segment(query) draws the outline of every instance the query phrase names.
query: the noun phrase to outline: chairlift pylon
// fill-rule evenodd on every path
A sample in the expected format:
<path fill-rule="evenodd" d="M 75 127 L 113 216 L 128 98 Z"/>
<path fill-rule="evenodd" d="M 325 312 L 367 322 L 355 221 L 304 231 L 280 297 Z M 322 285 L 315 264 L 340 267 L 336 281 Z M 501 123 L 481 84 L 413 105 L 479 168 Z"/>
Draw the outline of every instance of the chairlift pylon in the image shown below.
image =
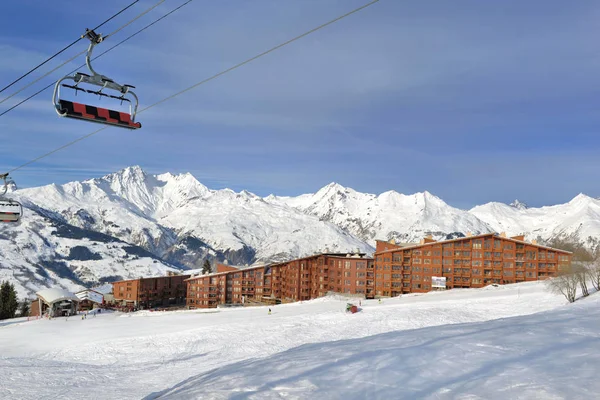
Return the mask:
<path fill-rule="evenodd" d="M 15 185 L 14 181 L 8 177 L 8 173 L 0 175 L 0 179 L 3 183 L 2 188 L 0 188 L 0 223 L 4 223 L 8 222 L 13 223 L 19 223 L 23 214 L 23 209 L 21 203 L 15 200 L 5 197 L 6 193 L 7 193 L 9 184 Z"/>
<path fill-rule="evenodd" d="M 135 121 L 138 105 L 138 97 L 131 89 L 136 87 L 127 84 L 121 85 L 106 76 L 96 73 L 91 64 L 92 53 L 95 46 L 103 41 L 103 36 L 87 28 L 85 33 L 82 37 L 87 37 L 90 41 L 86 57 L 86 64 L 92 75 L 78 72 L 71 76 L 65 76 L 56 83 L 53 95 L 53 102 L 58 116 L 77 119 L 130 129 L 141 129 L 141 123 Z M 121 104 L 125 102 L 129 102 L 129 113 L 84 104 L 65 100 L 60 98 L 60 87 L 74 89 L 76 94 L 80 91 L 104 97 L 120 100 Z M 80 84 L 87 84 L 102 87 L 98 91 L 79 87 Z M 119 95 L 106 94 L 102 91 L 106 89 L 117 91 Z M 62 84 L 67 80 L 75 81 L 74 85 Z M 131 98 L 125 96 L 129 94 Z"/>

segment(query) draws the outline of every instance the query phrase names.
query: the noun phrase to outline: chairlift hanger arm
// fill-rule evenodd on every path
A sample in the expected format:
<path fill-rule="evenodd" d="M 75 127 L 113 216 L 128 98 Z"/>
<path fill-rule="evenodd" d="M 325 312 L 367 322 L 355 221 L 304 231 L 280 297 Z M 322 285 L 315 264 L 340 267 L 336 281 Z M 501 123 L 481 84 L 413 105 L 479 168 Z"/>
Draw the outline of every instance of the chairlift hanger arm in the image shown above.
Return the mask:
<path fill-rule="evenodd" d="M 103 41 L 104 37 L 93 30 L 86 29 L 86 33 L 82 36 L 90 40 L 86 57 L 86 63 L 91 75 L 79 72 L 71 76 L 65 76 L 56 83 L 53 96 L 53 101 L 55 109 L 59 116 L 72 118 L 131 129 L 141 129 L 141 124 L 135 121 L 139 101 L 137 95 L 130 89 L 135 87 L 127 84 L 121 85 L 110 78 L 96 72 L 93 68 L 91 63 L 94 46 Z M 108 109 L 67 101 L 60 98 L 60 86 L 76 90 L 76 94 L 80 91 L 102 97 L 120 100 L 122 105 L 124 100 L 129 103 L 129 114 Z M 92 90 L 79 87 L 80 83 L 99 86 L 100 90 Z M 104 93 L 105 89 L 119 92 L 119 96 Z M 64 84 L 64 80 L 73 80 L 75 85 Z"/>

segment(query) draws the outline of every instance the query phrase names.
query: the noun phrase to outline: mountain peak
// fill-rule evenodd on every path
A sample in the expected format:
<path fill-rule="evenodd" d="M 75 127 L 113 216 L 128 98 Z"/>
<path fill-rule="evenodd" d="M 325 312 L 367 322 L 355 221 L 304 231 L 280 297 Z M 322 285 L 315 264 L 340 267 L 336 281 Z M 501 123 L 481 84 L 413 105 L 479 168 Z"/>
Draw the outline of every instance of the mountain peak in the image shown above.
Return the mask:
<path fill-rule="evenodd" d="M 344 191 L 346 188 L 343 186 L 335 182 L 332 182 L 330 183 L 321 189 L 321 190 L 326 189 L 324 190 L 329 190 Z"/>
<path fill-rule="evenodd" d="M 569 204 L 585 202 L 592 200 L 594 200 L 594 199 L 587 195 L 583 193 L 580 193 L 572 199 L 569 203 Z"/>
<path fill-rule="evenodd" d="M 144 170 L 138 165 L 129 166 L 122 169 L 118 171 L 104 176 L 101 180 L 116 181 L 114 180 L 121 181 L 142 180 L 142 181 L 146 178 L 146 174 Z"/>
<path fill-rule="evenodd" d="M 524 210 L 528 208 L 527 204 L 522 202 L 517 199 L 510 203 L 510 206 L 520 210 Z"/>

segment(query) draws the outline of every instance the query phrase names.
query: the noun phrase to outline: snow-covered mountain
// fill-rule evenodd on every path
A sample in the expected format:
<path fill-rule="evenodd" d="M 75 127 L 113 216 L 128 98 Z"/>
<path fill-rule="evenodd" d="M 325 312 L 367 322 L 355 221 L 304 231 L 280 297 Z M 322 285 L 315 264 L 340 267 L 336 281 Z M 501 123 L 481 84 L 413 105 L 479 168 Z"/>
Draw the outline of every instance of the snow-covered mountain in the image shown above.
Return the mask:
<path fill-rule="evenodd" d="M 365 241 L 373 243 L 374 239 L 394 239 L 404 242 L 417 241 L 429 233 L 439 239 L 468 232 L 486 232 L 490 230 L 490 226 L 467 212 L 450 206 L 442 200 L 428 192 L 405 195 L 392 190 L 378 195 L 361 193 L 332 182 L 314 194 L 295 197 L 286 197 L 268 196 L 266 200 L 275 204 L 284 204 L 321 219 L 333 223 Z"/>
<path fill-rule="evenodd" d="M 281 197 L 270 195 L 264 199 L 275 204 L 284 204 L 337 225 L 368 243 L 373 244 L 373 239 L 394 239 L 404 242 L 417 241 L 430 233 L 436 240 L 468 233 L 503 232 L 510 236 L 524 234 L 527 240 L 535 239 L 542 243 L 546 243 L 556 240 L 582 245 L 590 250 L 595 250 L 600 244 L 600 199 L 594 199 L 581 193 L 568 203 L 538 208 L 531 208 L 517 199 L 509 205 L 495 202 L 477 206 L 467 211 L 451 207 L 442 200 L 428 192 L 405 195 L 390 190 L 379 195 L 361 193 L 333 182 L 314 194 L 305 194 L 295 197 Z"/>
<path fill-rule="evenodd" d="M 524 233 L 527 238 L 548 241 L 556 239 L 575 243 L 579 243 L 592 250 L 596 248 L 600 242 L 600 201 L 584 194 L 580 194 L 567 203 L 537 208 L 517 207 L 495 202 L 489 203 L 472 208 L 469 212 L 488 224 L 495 231 L 505 231 L 510 235 Z"/>
<path fill-rule="evenodd" d="M 136 278 L 141 276 L 164 275 L 168 271 L 175 271 L 179 270 L 141 247 L 122 241 L 115 237 L 69 225 L 42 209 L 32 206 L 25 210 L 25 216 L 20 224 L 0 224 L 0 281 L 8 280 L 14 283 L 20 299 L 31 298 L 35 292 L 44 288 L 59 286 L 73 291 L 115 280 Z"/>
<path fill-rule="evenodd" d="M 0 279 L 4 276 L 16 281 L 22 292 L 30 292 L 55 284 L 71 289 L 115 279 L 164 274 L 167 268 L 177 267 L 182 269 L 199 267 L 206 257 L 239 265 L 284 260 L 314 253 L 321 250 L 371 252 L 374 248 L 337 226 L 287 206 L 272 204 L 249 192 L 236 193 L 228 189 L 211 191 L 189 174 L 173 175 L 169 173 L 151 176 L 136 166 L 99 178 L 86 181 L 24 189 L 12 192 L 11 196 L 21 201 L 27 209 L 21 225 L 2 225 L 0 232 L 0 254 L 3 258 Z M 68 230 L 86 231 L 83 238 L 64 238 L 55 234 L 56 226 L 69 226 Z M 132 265 L 118 265 L 123 257 L 126 261 L 129 253 L 139 257 L 144 250 L 155 259 L 144 257 L 145 261 Z M 69 260 L 70 250 L 74 247 L 86 253 L 90 260 Z M 53 275 L 54 263 L 61 263 L 60 273 Z M 85 238 L 91 234 L 99 234 L 104 240 Z M 128 253 L 116 250 L 121 247 L 136 248 Z M 28 248 L 32 246 L 31 254 L 23 251 L 19 243 Z M 119 242 L 104 248 L 102 242 Z M 99 259 L 113 260 L 105 265 Z M 44 272 L 48 272 L 50 278 L 44 281 Z M 32 281 L 25 279 L 36 272 Z"/>
<path fill-rule="evenodd" d="M 582 243 L 589 248 L 596 248 L 600 234 L 600 201 L 581 194 L 566 204 L 531 209 L 517 200 L 513 204 L 489 203 L 467 211 L 455 208 L 428 192 L 405 195 L 392 190 L 378 195 L 361 193 L 332 182 L 315 193 L 291 197 L 268 196 L 263 198 L 246 191 L 237 193 L 229 189 L 212 190 L 201 184 L 190 173 L 151 175 L 136 166 L 99 178 L 59 185 L 51 185 L 14 191 L 10 195 L 20 200 L 27 209 L 21 225 L 0 225 L 0 278 L 16 280 L 22 292 L 28 292 L 57 283 L 65 287 L 98 284 L 112 279 L 163 274 L 169 268 L 199 268 L 206 258 L 238 265 L 273 262 L 304 256 L 321 251 L 353 251 L 372 252 L 377 239 L 394 239 L 404 242 L 416 241 L 429 234 L 438 239 L 494 231 L 511 235 L 522 234 L 542 242 L 559 239 Z"/>

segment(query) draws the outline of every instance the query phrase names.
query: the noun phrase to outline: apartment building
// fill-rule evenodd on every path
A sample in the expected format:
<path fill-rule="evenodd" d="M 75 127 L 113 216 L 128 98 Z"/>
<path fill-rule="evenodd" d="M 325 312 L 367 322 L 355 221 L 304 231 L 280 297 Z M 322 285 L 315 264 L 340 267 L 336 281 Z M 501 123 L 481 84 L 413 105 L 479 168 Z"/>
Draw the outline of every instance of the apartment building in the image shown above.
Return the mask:
<path fill-rule="evenodd" d="M 177 305 L 181 305 L 185 304 L 186 300 L 187 285 L 185 280 L 191 275 L 182 275 L 170 274 L 163 277 L 141 278 L 130 280 L 118 281 L 113 283 L 113 294 L 115 302 L 119 303 L 124 306 L 130 306 L 145 309 L 161 306 Z"/>
<path fill-rule="evenodd" d="M 325 295 L 331 291 L 355 294 L 363 294 L 368 297 L 374 297 L 374 282 L 373 259 L 366 257 L 364 253 L 323 253 L 286 262 L 257 267 L 224 271 L 217 268 L 217 272 L 209 275 L 193 276 L 187 280 L 188 288 L 187 307 L 192 308 L 210 308 L 222 304 L 240 304 L 248 302 L 270 303 L 276 301 L 290 302 L 313 299 Z"/>
<path fill-rule="evenodd" d="M 396 296 L 403 293 L 422 292 L 439 289 L 466 288 L 477 288 L 492 284 L 504 284 L 545 279 L 555 275 L 559 269 L 570 265 L 572 257 L 571 252 L 539 245 L 535 241 L 529 242 L 525 241 L 523 236 L 508 237 L 504 234 L 491 233 L 437 242 L 428 236 L 419 243 L 401 243 L 378 241 L 375 254 L 375 295 L 380 296 Z"/>

